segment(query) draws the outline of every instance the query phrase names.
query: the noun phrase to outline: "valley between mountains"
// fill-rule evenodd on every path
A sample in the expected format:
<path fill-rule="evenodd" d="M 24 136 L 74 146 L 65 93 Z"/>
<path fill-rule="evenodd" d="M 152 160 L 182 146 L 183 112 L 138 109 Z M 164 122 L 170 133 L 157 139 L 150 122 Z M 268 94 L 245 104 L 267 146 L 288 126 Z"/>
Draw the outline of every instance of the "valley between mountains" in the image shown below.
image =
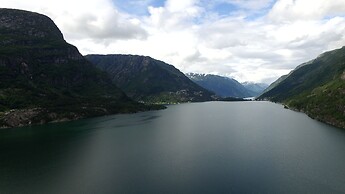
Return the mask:
<path fill-rule="evenodd" d="M 164 104 L 226 100 L 227 98 L 242 99 L 256 96 L 258 100 L 266 100 L 282 103 L 292 109 L 301 111 L 318 120 L 345 129 L 345 47 L 321 54 L 318 58 L 300 65 L 288 75 L 283 76 L 269 86 L 263 83 L 240 83 L 232 78 L 216 75 L 191 73 L 185 74 L 171 65 L 147 56 L 110 54 L 106 55 L 95 54 L 82 56 L 76 47 L 66 42 L 61 32 L 52 20 L 46 16 L 28 11 L 9 9 L 0 9 L 0 127 L 4 128 L 73 120 L 104 115 L 123 113 L 133 113 L 143 111 L 164 109 Z"/>

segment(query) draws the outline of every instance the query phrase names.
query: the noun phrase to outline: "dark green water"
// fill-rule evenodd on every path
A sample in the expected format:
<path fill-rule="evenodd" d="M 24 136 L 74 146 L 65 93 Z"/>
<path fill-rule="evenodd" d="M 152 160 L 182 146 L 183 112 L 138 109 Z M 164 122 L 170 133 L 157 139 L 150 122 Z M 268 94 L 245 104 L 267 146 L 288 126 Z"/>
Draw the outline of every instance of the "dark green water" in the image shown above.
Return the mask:
<path fill-rule="evenodd" d="M 210 102 L 169 106 L 167 110 L 127 115 L 118 115 L 65 123 L 23 128 L 0 130 L 0 193 L 345 193 L 345 131 L 314 121 L 303 114 L 284 109 L 281 105 L 265 102 Z"/>

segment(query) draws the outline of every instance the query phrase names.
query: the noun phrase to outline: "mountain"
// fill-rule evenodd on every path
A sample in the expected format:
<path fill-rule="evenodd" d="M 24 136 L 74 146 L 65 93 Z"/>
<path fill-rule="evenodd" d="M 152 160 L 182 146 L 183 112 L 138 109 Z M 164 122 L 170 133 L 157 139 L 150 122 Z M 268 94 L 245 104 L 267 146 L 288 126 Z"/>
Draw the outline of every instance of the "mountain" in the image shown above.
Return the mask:
<path fill-rule="evenodd" d="M 299 66 L 289 74 L 283 77 L 266 91 L 266 92 L 259 97 L 259 99 L 267 99 L 276 102 L 281 102 L 294 109 L 305 112 L 307 114 L 311 117 L 329 124 L 344 128 L 345 128 L 345 51 L 345 47 L 324 53 L 315 59 Z"/>
<path fill-rule="evenodd" d="M 285 80 L 286 77 L 288 77 L 288 75 L 284 75 L 282 76 L 275 81 L 266 88 L 262 93 L 263 94 L 267 92 L 278 85 L 278 84 L 284 80 Z"/>
<path fill-rule="evenodd" d="M 268 86 L 267 84 L 263 83 L 246 82 L 242 82 L 244 83 L 241 83 L 246 89 L 250 91 L 251 95 L 255 97 L 258 96 L 264 92 L 264 91 Z"/>
<path fill-rule="evenodd" d="M 46 16 L 36 13 L 26 11 L 10 9 L 0 9 L 0 127 L 12 127 L 63 120 L 69 120 L 107 114 L 122 112 L 133 112 L 150 108 L 133 101 L 124 94 L 112 81 L 106 73 L 101 71 L 90 63 L 80 54 L 75 46 L 69 44 L 65 41 L 61 32 L 51 19 Z"/>
<path fill-rule="evenodd" d="M 239 98 L 250 97 L 252 96 L 251 92 L 248 90 L 241 84 L 237 81 L 233 79 L 216 75 L 206 74 L 200 74 L 190 73 L 185 75 L 191 79 L 191 80 L 202 87 L 214 92 L 219 96 L 222 97 L 235 97 Z"/>
<path fill-rule="evenodd" d="M 214 94 L 208 91 L 189 80 L 185 75 L 173 66 L 147 56 L 127 55 L 87 55 L 86 58 L 87 59 L 101 69 L 109 73 L 112 79 L 117 86 L 124 90 L 126 94 L 136 100 L 151 103 L 172 103 L 194 101 L 192 102 L 201 101 L 206 101 L 213 100 L 212 95 Z"/>

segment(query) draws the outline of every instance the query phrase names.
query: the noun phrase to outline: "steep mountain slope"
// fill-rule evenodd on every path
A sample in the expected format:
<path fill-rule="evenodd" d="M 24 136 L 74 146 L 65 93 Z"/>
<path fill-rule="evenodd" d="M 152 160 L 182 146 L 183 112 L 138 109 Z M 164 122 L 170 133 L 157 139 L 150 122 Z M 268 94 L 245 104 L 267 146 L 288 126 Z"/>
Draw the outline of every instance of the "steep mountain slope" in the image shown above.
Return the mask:
<path fill-rule="evenodd" d="M 247 97 L 251 97 L 252 95 L 253 94 L 237 81 L 233 79 L 216 75 L 206 74 L 202 74 L 188 73 L 190 74 L 186 74 L 192 81 L 205 88 L 216 93 L 216 95 L 223 97 L 236 97 L 240 98 Z"/>
<path fill-rule="evenodd" d="M 119 87 L 124 90 L 127 95 L 137 100 L 142 101 L 156 103 L 169 103 L 176 102 L 199 101 L 205 101 L 212 100 L 212 93 L 192 82 L 186 76 L 173 66 L 152 58 L 151 57 L 131 55 L 89 55 L 85 57 L 91 62 L 101 69 L 110 73 L 113 80 L 117 85 Z"/>
<path fill-rule="evenodd" d="M 282 102 L 286 104 L 290 107 L 305 112 L 310 116 L 317 119 L 333 125 L 345 128 L 345 51 L 345 47 L 324 53 L 317 58 L 307 63 L 303 64 L 298 67 L 273 87 L 262 95 L 261 94 L 260 99 L 267 99 L 278 102 Z"/>
<path fill-rule="evenodd" d="M 245 82 L 241 83 L 246 89 L 250 91 L 250 94 L 254 97 L 258 96 L 263 93 L 263 92 L 268 86 L 267 84 L 263 83 L 258 83 L 248 82 Z"/>
<path fill-rule="evenodd" d="M 263 94 L 269 91 L 275 87 L 281 82 L 284 80 L 285 80 L 286 77 L 288 77 L 288 75 L 284 75 L 282 76 L 275 81 L 266 88 L 262 93 Z"/>
<path fill-rule="evenodd" d="M 42 123 L 59 120 L 67 120 L 112 113 L 121 112 L 129 112 L 146 109 L 143 105 L 134 102 L 130 99 L 119 89 L 114 85 L 106 73 L 101 71 L 85 60 L 83 56 L 78 52 L 77 48 L 69 44 L 63 39 L 63 35 L 51 19 L 41 14 L 26 11 L 9 9 L 0 9 L 0 127 L 12 126 L 11 127 L 37 123 Z"/>

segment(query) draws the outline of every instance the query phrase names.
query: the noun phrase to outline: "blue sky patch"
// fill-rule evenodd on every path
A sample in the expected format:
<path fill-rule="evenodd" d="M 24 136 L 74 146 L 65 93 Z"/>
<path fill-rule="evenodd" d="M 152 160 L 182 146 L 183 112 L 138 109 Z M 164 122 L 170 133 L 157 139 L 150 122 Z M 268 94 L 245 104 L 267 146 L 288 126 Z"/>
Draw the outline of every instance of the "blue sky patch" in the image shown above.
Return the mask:
<path fill-rule="evenodd" d="M 223 16 L 231 15 L 232 13 L 237 11 L 238 9 L 238 7 L 232 4 L 226 3 L 221 3 L 219 4 L 218 4 L 213 7 L 213 11 L 219 14 L 220 15 L 225 15 Z"/>
<path fill-rule="evenodd" d="M 121 11 L 127 13 L 134 15 L 138 15 L 140 16 L 144 15 L 148 15 L 148 6 L 159 7 L 164 6 L 165 0 L 122 0 L 113 0 L 114 5 Z"/>

